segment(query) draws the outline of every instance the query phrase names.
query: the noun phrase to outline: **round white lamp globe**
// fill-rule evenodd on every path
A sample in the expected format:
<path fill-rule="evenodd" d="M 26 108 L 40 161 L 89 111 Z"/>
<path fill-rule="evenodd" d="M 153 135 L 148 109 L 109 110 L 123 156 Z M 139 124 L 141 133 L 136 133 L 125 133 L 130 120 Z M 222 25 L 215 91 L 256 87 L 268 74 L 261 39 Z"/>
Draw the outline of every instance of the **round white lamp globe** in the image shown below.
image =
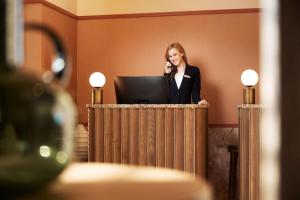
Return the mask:
<path fill-rule="evenodd" d="M 95 72 L 91 74 L 89 78 L 89 82 L 92 87 L 103 87 L 103 84 L 104 86 L 106 80 L 104 75 L 102 73 L 98 72 Z"/>
<path fill-rule="evenodd" d="M 244 71 L 241 75 L 241 82 L 242 82 L 244 86 L 253 86 L 257 84 L 258 80 L 258 75 L 255 70 L 250 69 L 248 69 Z"/>

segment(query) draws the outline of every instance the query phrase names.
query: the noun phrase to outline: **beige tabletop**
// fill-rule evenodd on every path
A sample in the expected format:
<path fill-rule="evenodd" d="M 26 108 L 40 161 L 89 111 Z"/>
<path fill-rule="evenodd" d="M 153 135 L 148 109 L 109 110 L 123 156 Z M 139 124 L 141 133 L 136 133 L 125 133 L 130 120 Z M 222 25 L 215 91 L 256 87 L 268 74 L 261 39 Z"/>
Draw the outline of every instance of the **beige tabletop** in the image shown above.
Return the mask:
<path fill-rule="evenodd" d="M 113 200 L 165 200 L 169 199 L 176 200 L 211 200 L 211 189 L 205 181 L 183 172 L 175 170 L 159 168 L 130 166 L 114 164 L 88 163 L 83 164 L 75 163 L 69 166 L 58 178 L 55 182 L 51 184 L 43 191 L 28 195 L 19 199 L 29 199 L 33 200 L 37 199 L 50 200 L 94 200 L 98 199 Z"/>

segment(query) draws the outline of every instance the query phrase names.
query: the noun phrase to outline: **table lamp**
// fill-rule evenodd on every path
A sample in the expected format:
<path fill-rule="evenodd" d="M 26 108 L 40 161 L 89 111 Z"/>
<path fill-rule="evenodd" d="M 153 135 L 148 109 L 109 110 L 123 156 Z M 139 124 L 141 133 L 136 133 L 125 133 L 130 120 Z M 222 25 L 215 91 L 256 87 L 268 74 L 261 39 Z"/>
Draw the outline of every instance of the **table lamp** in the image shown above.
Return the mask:
<path fill-rule="evenodd" d="M 92 87 L 92 104 L 102 104 L 103 102 L 103 93 L 102 88 L 104 85 L 106 80 L 104 75 L 102 73 L 98 72 L 95 72 L 91 74 L 89 78 L 89 82 Z"/>
<path fill-rule="evenodd" d="M 243 89 L 243 103 L 246 104 L 255 104 L 255 87 L 253 87 L 257 84 L 258 80 L 258 75 L 255 70 L 250 69 L 246 69 L 241 75 L 241 81 L 245 87 Z"/>

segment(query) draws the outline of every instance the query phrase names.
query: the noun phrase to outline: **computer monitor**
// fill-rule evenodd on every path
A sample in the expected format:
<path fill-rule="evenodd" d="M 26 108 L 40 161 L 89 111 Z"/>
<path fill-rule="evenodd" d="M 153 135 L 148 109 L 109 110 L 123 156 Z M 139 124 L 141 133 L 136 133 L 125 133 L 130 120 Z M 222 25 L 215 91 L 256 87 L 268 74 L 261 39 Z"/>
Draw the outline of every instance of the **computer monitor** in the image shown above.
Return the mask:
<path fill-rule="evenodd" d="M 114 82 L 117 102 L 119 104 L 167 104 L 168 102 L 169 90 L 168 81 L 167 77 L 161 76 L 119 76 L 114 78 Z"/>

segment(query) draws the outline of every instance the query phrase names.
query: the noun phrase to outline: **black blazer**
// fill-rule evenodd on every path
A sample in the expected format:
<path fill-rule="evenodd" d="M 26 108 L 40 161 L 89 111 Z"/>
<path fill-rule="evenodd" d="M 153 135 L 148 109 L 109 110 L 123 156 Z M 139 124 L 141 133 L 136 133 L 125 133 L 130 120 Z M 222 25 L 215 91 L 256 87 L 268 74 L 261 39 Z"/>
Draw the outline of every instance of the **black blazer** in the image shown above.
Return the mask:
<path fill-rule="evenodd" d="M 201 84 L 201 77 L 199 68 L 194 66 L 186 65 L 184 76 L 181 84 L 179 89 L 178 90 L 177 85 L 174 77 L 170 78 L 170 73 L 164 73 L 166 74 L 164 75 L 169 77 L 169 103 L 172 104 L 184 104 L 197 103 L 201 100 L 200 96 Z"/>

